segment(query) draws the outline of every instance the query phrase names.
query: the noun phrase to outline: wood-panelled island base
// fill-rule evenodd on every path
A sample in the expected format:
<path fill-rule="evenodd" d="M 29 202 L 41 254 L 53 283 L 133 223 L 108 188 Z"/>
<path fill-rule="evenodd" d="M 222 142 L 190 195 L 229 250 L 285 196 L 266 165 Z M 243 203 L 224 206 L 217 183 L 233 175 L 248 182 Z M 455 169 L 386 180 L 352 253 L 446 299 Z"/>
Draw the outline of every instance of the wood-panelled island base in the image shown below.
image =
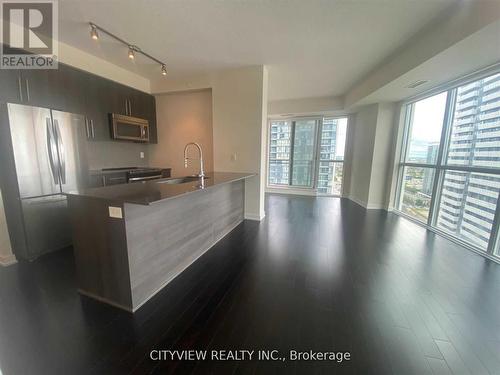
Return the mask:
<path fill-rule="evenodd" d="M 244 179 L 254 176 L 250 174 L 213 172 L 208 174 L 202 187 L 199 181 L 180 184 L 169 184 L 162 180 L 82 190 L 68 194 L 68 204 L 72 222 L 74 250 L 80 293 L 130 311 L 136 310 L 241 222 L 244 217 Z"/>

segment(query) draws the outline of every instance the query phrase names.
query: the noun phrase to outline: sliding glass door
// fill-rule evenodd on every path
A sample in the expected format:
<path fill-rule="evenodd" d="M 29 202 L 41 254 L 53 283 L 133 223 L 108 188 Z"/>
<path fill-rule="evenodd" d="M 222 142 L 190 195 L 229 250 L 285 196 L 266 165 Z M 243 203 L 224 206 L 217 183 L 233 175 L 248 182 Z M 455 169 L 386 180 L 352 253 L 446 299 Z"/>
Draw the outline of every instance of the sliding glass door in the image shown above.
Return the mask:
<path fill-rule="evenodd" d="M 316 117 L 314 118 L 298 118 L 283 120 L 271 120 L 269 138 L 268 183 L 270 187 L 285 187 L 315 190 L 318 194 L 333 195 L 341 195 L 344 155 L 347 127 L 347 118 L 338 118 Z"/>

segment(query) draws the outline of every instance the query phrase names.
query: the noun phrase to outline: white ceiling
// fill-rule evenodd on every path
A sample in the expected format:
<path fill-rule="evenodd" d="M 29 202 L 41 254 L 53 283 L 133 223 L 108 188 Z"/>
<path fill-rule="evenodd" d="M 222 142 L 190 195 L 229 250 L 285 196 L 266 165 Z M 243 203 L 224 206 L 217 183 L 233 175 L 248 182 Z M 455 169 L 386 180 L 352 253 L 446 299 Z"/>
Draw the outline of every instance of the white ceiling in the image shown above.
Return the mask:
<path fill-rule="evenodd" d="M 442 85 L 451 83 L 458 77 L 462 78 L 469 73 L 478 71 L 482 68 L 490 68 L 489 70 L 498 70 L 500 65 L 500 25 L 500 20 L 490 24 L 438 54 L 417 67 L 403 74 L 396 79 L 365 97 L 360 101 L 356 103 L 358 106 L 378 102 L 391 102 L 401 100 L 401 98 L 411 98 L 430 90 L 442 91 Z M 428 81 L 414 89 L 408 88 L 408 85 L 419 80 Z"/>
<path fill-rule="evenodd" d="M 456 0 L 250 0 L 246 1 L 228 0 L 59 0 L 60 40 L 150 79 L 175 79 L 226 68 L 264 64 L 269 66 L 269 100 L 342 95 L 357 81 L 367 74 L 390 54 Z M 89 38 L 89 21 L 96 23 L 158 58 L 166 61 L 169 74 L 166 78 L 159 74 L 160 67 L 140 57 L 133 62 L 127 58 L 127 49 L 103 35 L 97 43 Z"/>

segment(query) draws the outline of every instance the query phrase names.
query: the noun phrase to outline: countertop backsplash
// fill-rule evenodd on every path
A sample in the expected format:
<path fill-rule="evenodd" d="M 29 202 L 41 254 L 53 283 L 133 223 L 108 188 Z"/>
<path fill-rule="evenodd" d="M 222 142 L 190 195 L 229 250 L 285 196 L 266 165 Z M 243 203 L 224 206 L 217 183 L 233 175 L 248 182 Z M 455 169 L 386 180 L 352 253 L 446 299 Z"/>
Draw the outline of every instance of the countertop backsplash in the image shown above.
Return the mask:
<path fill-rule="evenodd" d="M 148 145 L 144 144 L 129 142 L 107 141 L 95 142 L 88 142 L 88 164 L 90 170 L 99 170 L 105 168 L 132 167 L 141 167 L 149 165 Z M 144 158 L 139 157 L 142 151 L 144 154 Z"/>

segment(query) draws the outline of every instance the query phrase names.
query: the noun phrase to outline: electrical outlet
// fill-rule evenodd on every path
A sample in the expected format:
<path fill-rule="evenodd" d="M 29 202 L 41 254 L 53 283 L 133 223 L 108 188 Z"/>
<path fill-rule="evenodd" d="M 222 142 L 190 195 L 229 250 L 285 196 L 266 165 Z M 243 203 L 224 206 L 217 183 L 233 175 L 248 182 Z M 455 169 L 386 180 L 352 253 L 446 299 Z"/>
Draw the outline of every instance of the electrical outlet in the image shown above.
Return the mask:
<path fill-rule="evenodd" d="M 140 158 L 143 159 L 144 159 L 145 155 L 144 156 L 144 152 L 140 152 Z"/>
<path fill-rule="evenodd" d="M 118 207 L 108 206 L 109 213 L 109 217 L 114 218 L 122 219 L 123 217 L 122 211 L 121 207 Z"/>
<path fill-rule="evenodd" d="M 238 154 L 235 153 L 231 154 L 231 161 L 233 161 L 233 162 L 237 160 L 237 155 Z"/>

